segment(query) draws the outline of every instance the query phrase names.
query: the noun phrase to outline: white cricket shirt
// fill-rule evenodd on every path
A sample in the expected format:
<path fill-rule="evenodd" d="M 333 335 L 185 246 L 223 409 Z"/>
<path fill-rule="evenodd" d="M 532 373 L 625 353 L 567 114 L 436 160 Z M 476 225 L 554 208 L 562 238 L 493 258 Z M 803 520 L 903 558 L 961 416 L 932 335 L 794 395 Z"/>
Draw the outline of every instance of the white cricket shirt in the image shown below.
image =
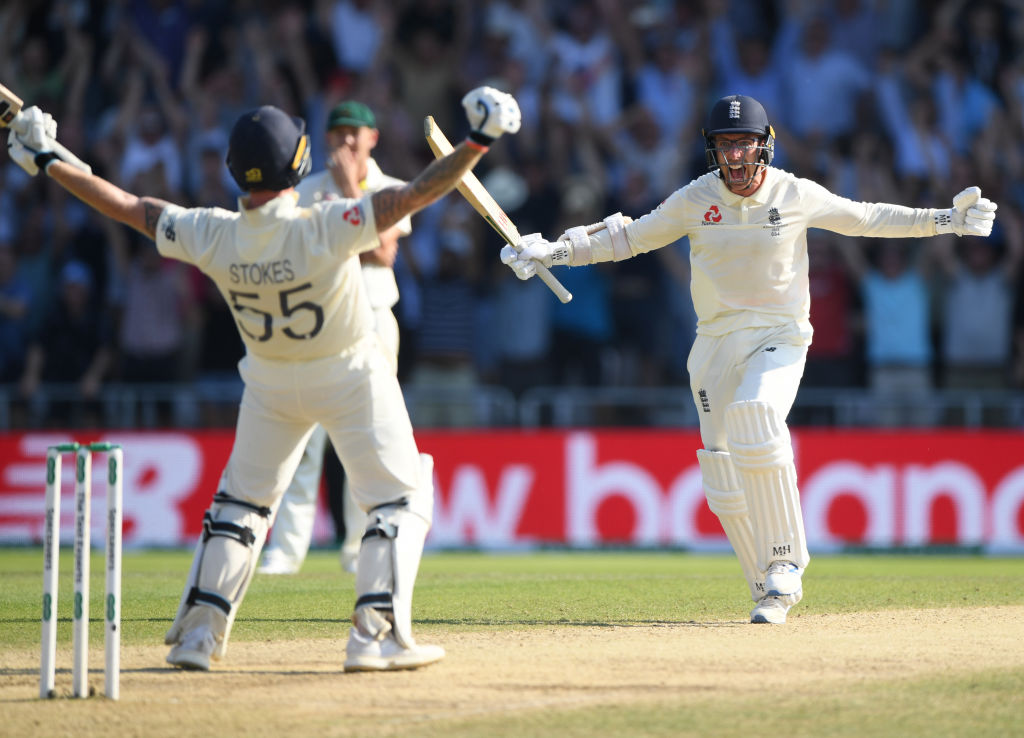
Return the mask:
<path fill-rule="evenodd" d="M 245 209 L 241 197 L 237 213 L 218 208 L 184 208 L 172 205 L 165 208 L 156 227 L 156 246 L 163 256 L 191 263 L 210 277 L 231 307 L 248 354 L 279 361 L 302 361 L 339 355 L 374 330 L 373 315 L 362 284 L 358 254 L 378 245 L 371 199 L 325 201 L 306 208 L 297 206 L 298 194 L 288 191 L 256 209 Z"/>
<path fill-rule="evenodd" d="M 698 321 L 697 334 L 717 336 L 748 327 L 769 327 L 795 323 L 810 336 L 807 228 L 819 228 L 850 236 L 889 237 L 921 237 L 934 235 L 934 209 L 918 209 L 892 204 L 855 202 L 833 194 L 815 182 L 769 166 L 760 189 L 745 198 L 730 192 L 717 173 L 709 172 L 673 193 L 658 208 L 626 226 L 627 241 L 633 255 L 654 250 L 689 236 L 692 269 L 691 294 Z M 606 231 L 591 237 L 592 262 L 612 260 L 612 246 Z"/>
<path fill-rule="evenodd" d="M 362 264 L 364 282 L 372 308 L 391 308 L 399 301 L 399 292 L 392 268 L 384 265 L 366 262 Z M 315 202 L 344 197 L 327 169 L 304 178 L 295 188 L 300 194 L 299 204 L 305 206 L 311 205 Z M 403 180 L 384 174 L 374 159 L 369 158 L 367 176 L 359 185 L 364 192 L 373 193 L 388 187 L 405 185 Z M 412 232 L 411 216 L 407 215 L 396 224 L 402 236 L 407 236 Z"/>

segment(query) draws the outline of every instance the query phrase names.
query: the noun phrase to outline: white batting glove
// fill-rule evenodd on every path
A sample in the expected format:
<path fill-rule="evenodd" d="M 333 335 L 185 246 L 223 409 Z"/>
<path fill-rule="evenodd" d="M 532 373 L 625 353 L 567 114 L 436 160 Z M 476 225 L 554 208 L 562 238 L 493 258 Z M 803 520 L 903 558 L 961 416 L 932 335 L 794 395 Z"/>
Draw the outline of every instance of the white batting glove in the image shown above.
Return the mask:
<path fill-rule="evenodd" d="M 469 138 L 479 145 L 488 146 L 505 133 L 517 133 L 521 126 L 521 112 L 517 102 L 512 95 L 488 86 L 483 86 L 470 91 L 462 100 L 471 128 Z"/>
<path fill-rule="evenodd" d="M 12 128 L 8 138 L 8 149 L 10 157 L 31 176 L 37 176 L 40 165 L 44 169 L 59 158 L 52 150 L 56 135 L 57 124 L 50 114 L 45 114 L 35 105 L 23 111 L 18 128 L 22 133 L 16 133 Z"/>
<path fill-rule="evenodd" d="M 964 190 L 954 197 L 952 209 L 937 211 L 935 218 L 936 233 L 954 233 L 959 236 L 979 236 L 986 237 L 991 234 L 997 208 L 997 204 L 986 198 L 981 198 L 981 189 L 975 185 Z"/>
<path fill-rule="evenodd" d="M 537 274 L 536 262 L 528 258 L 522 258 L 521 254 L 511 245 L 507 245 L 502 248 L 500 255 L 501 261 L 512 269 L 518 279 L 526 281 Z"/>

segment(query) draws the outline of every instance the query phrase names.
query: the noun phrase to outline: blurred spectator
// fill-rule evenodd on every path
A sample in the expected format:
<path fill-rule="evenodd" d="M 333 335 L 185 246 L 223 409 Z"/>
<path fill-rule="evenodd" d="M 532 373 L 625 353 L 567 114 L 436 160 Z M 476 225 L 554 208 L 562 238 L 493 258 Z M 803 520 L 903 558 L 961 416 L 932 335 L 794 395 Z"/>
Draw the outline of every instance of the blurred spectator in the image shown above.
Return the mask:
<path fill-rule="evenodd" d="M 976 138 L 1001 112 L 1001 104 L 994 90 L 972 75 L 963 56 L 962 37 L 959 28 L 947 24 L 940 15 L 929 33 L 910 49 L 906 57 L 905 67 L 908 80 L 912 85 L 931 90 L 938 110 L 939 123 L 947 141 L 962 155 L 968 155 Z"/>
<path fill-rule="evenodd" d="M 912 247 L 895 240 L 885 239 L 862 245 L 858 240 L 841 240 L 840 249 L 860 287 L 863 305 L 868 385 L 878 398 L 877 411 L 867 421 L 883 425 L 922 424 L 934 419 L 926 405 L 933 388 L 930 298 L 926 278 L 928 262 L 927 256 L 911 254 Z M 873 259 L 869 263 L 862 250 L 867 245 L 873 250 Z"/>
<path fill-rule="evenodd" d="M 611 279 L 608 271 L 601 264 L 585 269 L 563 269 L 558 275 L 559 280 L 573 296 L 572 301 L 555 309 L 553 319 L 553 349 L 551 357 L 557 384 L 573 386 L 600 386 L 606 375 L 607 348 L 614 334 L 613 316 L 611 310 Z M 554 233 L 560 233 L 575 224 L 598 222 L 602 216 L 600 193 L 585 180 L 573 180 L 566 185 L 562 198 L 562 210 Z"/>
<path fill-rule="evenodd" d="M 564 190 L 604 204 L 572 222 L 596 222 L 614 210 L 635 215 L 651 190 L 665 195 L 704 171 L 704 152 L 692 135 L 703 123 L 694 113 L 703 99 L 744 92 L 760 100 L 771 114 L 777 133 L 776 165 L 827 180 L 831 190 L 855 200 L 931 204 L 946 198 L 946 181 L 977 183 L 1000 205 L 996 259 L 1003 273 L 1024 193 L 1024 12 L 1007 2 L 849 0 L 717 3 L 507 0 L 399 0 L 393 3 L 346 0 L 264 3 L 127 0 L 116 3 L 0 3 L 1 78 L 25 99 L 56 115 L 61 140 L 101 173 L 128 178 L 151 194 L 234 210 L 237 192 L 223 162 L 227 130 L 243 111 L 269 101 L 306 118 L 309 130 L 322 128 L 330 104 L 353 95 L 371 104 L 390 146 L 381 155 L 384 169 L 410 179 L 431 156 L 422 139 L 422 117 L 432 114 L 453 141 L 465 134 L 459 101 L 466 88 L 486 82 L 514 93 L 523 112 L 523 130 L 492 150 L 477 174 L 517 175 L 527 183 L 526 200 L 509 213 L 522 231 L 559 235 Z M 498 282 L 474 298 L 476 318 L 509 327 L 509 315 L 530 316 L 515 327 L 474 338 L 476 381 L 496 379 L 518 392 L 539 383 L 686 380 L 682 357 L 694 336 L 686 242 L 657 252 L 663 269 L 606 279 L 601 270 L 566 270 L 574 303 L 559 305 L 543 286 Z M 877 315 L 864 303 L 873 377 L 891 375 L 886 363 L 914 353 L 913 376 L 952 378 L 953 347 L 974 326 L 972 288 L 993 302 L 1018 295 L 1022 288 L 985 289 L 967 264 L 985 260 L 964 242 L 951 251 L 961 277 L 936 294 L 940 363 L 930 354 L 929 317 L 919 282 L 857 279 L 843 287 L 834 259 L 820 257 L 813 233 L 810 239 L 815 338 L 808 359 L 808 376 L 821 372 L 831 382 L 857 381 L 841 356 L 858 315 L 856 305 L 874 283 L 875 301 L 910 299 L 911 311 Z M 60 268 L 71 259 L 88 266 L 96 308 L 125 297 L 128 285 L 107 256 L 110 236 L 83 207 L 50 183 L 4 161 L 0 166 L 0 240 L 15 253 L 15 282 L 27 286 L 26 331 L 37 336 L 59 289 Z M 242 351 L 228 306 L 200 274 L 186 274 L 199 327 L 186 332 L 186 360 L 212 394 L 223 393 L 218 376 L 234 383 Z M 395 265 L 403 296 L 397 311 L 403 336 L 402 381 L 417 368 L 417 334 L 426 327 L 424 292 L 438 281 L 440 217 L 460 199 L 416 215 L 420 238 L 403 248 Z M 1024 318 L 1017 319 L 1017 336 L 999 347 L 995 320 L 983 323 L 971 340 L 987 335 L 992 357 L 1016 349 L 1018 381 L 1024 387 Z M 603 346 L 612 331 L 635 339 L 627 361 Z M 489 231 L 470 238 L 489 275 Z M 581 351 L 592 353 L 594 374 L 586 378 L 574 362 Z M 313 157 L 323 160 L 322 141 L 314 136 Z"/>
<path fill-rule="evenodd" d="M 681 142 L 692 138 L 693 131 L 701 126 L 696 123 L 699 88 L 694 80 L 697 76 L 696 63 L 678 47 L 668 32 L 663 32 L 656 35 L 650 45 L 649 58 L 636 74 L 637 102 L 649 110 L 657 124 L 662 138 L 666 144 L 678 149 Z M 683 156 L 689 147 L 684 146 L 677 156 Z"/>
<path fill-rule="evenodd" d="M 801 24 L 799 18 L 787 17 L 780 32 L 784 36 L 793 32 L 790 28 L 800 24 L 798 49 L 785 65 L 783 76 L 786 106 L 778 110 L 778 114 L 792 132 L 801 138 L 802 146 L 827 143 L 831 139 L 854 132 L 858 121 L 858 109 L 862 102 L 862 97 L 870 93 L 872 80 L 869 73 L 854 56 L 836 47 L 832 40 L 838 29 L 831 28 L 822 16 L 814 16 Z M 827 102 L 821 95 L 827 90 Z"/>
<path fill-rule="evenodd" d="M 416 337 L 416 362 L 410 377 L 410 385 L 417 390 L 414 423 L 426 427 L 447 427 L 470 426 L 475 425 L 474 391 L 480 381 L 473 356 L 477 339 L 478 289 L 481 276 L 477 249 L 467 227 L 467 219 L 476 217 L 465 205 L 446 208 L 437 237 L 437 252 L 436 270 L 422 276 L 421 301 L 422 318 Z"/>
<path fill-rule="evenodd" d="M 769 111 L 778 111 L 781 120 L 785 106 L 783 86 L 786 56 L 795 44 L 799 28 L 795 23 L 785 26 L 785 35 L 772 39 L 770 29 L 763 26 L 745 35 L 738 34 L 728 10 L 729 3 L 709 3 L 711 12 L 709 54 L 714 66 L 715 83 L 709 97 L 716 99 L 729 94 L 746 94 L 758 100 Z"/>
<path fill-rule="evenodd" d="M 364 75 L 371 71 L 380 60 L 379 55 L 386 36 L 390 36 L 393 20 L 392 13 L 386 4 L 376 3 L 371 0 L 339 0 L 332 3 L 321 3 L 329 7 L 326 21 L 329 25 L 332 44 L 337 63 L 342 70 L 350 75 Z"/>
<path fill-rule="evenodd" d="M 484 23 L 489 34 L 504 36 L 508 56 L 522 66 L 526 83 L 532 85 L 540 85 L 548 67 L 549 53 L 547 49 L 547 42 L 552 31 L 542 0 L 493 0 L 486 4 Z"/>
<path fill-rule="evenodd" d="M 111 330 L 106 312 L 100 308 L 92 292 L 93 277 L 82 262 L 70 261 L 61 269 L 59 299 L 52 309 L 42 328 L 30 343 L 20 384 L 21 396 L 34 404 L 43 398 L 37 394 L 43 382 L 75 385 L 73 397 L 61 397 L 49 403 L 48 407 L 36 407 L 47 423 L 60 427 L 69 426 L 96 425 L 100 419 L 99 393 L 111 367 L 113 358 Z"/>
<path fill-rule="evenodd" d="M 897 65 L 886 63 L 875 88 L 879 111 L 893 146 L 897 176 L 904 186 L 905 195 L 913 202 L 927 201 L 944 190 L 944 184 L 950 179 L 951 165 L 956 152 L 941 126 L 935 99 L 927 88 L 906 88 L 903 77 L 897 73 Z"/>
<path fill-rule="evenodd" d="M 992 236 L 988 239 L 962 238 L 953 243 L 947 243 L 939 253 L 939 264 L 946 279 L 943 291 L 942 349 L 943 385 L 948 388 L 1004 388 L 1009 385 L 1012 348 L 1014 296 L 1024 245 L 1020 222 L 1012 212 L 1001 214 Z"/>
<path fill-rule="evenodd" d="M 620 55 L 606 27 L 601 24 L 597 6 L 587 0 L 574 0 L 566 8 L 558 30 L 554 34 L 549 44 L 553 67 L 552 102 L 555 114 L 560 120 L 568 124 L 591 124 L 606 127 L 616 120 L 622 109 Z"/>
<path fill-rule="evenodd" d="M 31 290 L 28 284 L 18 276 L 15 251 L 10 244 L 0 241 L 0 382 L 6 383 L 15 381 L 21 377 L 29 333 L 27 320 L 31 299 Z"/>
<path fill-rule="evenodd" d="M 150 244 L 136 241 L 133 255 L 125 268 L 123 295 L 120 307 L 120 326 L 119 341 L 121 365 L 120 377 L 124 382 L 169 383 L 183 379 L 182 353 L 185 335 L 194 322 L 194 312 L 185 279 L 184 269 L 175 262 L 165 261 Z"/>
<path fill-rule="evenodd" d="M 812 228 L 808 233 L 809 289 L 811 304 L 810 319 L 815 333 L 808 351 L 803 380 L 804 386 L 831 387 L 852 387 L 861 383 L 859 362 L 855 352 L 855 327 L 853 323 L 857 313 L 856 295 L 850 274 L 835 242 L 839 236 Z"/>

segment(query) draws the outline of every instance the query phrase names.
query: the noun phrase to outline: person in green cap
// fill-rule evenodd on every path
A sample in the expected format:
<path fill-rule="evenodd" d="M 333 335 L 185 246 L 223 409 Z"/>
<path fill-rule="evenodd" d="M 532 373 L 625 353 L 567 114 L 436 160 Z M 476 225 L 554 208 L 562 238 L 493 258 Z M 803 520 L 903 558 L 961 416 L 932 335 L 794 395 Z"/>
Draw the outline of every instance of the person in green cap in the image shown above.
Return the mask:
<path fill-rule="evenodd" d="M 327 119 L 326 134 L 328 153 L 325 169 L 309 176 L 297 186 L 302 207 L 324 200 L 346 197 L 361 197 L 364 193 L 404 184 L 402 180 L 384 174 L 371 155 L 380 140 L 375 115 L 366 104 L 354 100 L 345 100 L 332 107 Z M 282 500 L 259 570 L 263 574 L 293 574 L 299 571 L 311 545 L 325 452 L 331 453 L 326 432 L 318 425 L 307 445 L 298 469 Z M 361 254 L 362 277 L 373 311 L 376 330 L 396 371 L 399 345 L 399 328 L 392 309 L 400 297 L 392 267 L 397 255 L 399 238 L 411 234 L 411 219 L 407 217 L 378 235 L 380 243 L 376 249 Z M 346 571 L 355 572 L 361 537 L 366 525 L 366 516 L 348 493 L 329 478 L 327 489 L 335 519 L 343 518 L 344 535 L 340 552 L 341 565 Z M 420 454 L 425 474 L 432 474 L 433 460 L 428 454 Z M 346 192 L 349 175 L 359 184 L 360 192 Z"/>

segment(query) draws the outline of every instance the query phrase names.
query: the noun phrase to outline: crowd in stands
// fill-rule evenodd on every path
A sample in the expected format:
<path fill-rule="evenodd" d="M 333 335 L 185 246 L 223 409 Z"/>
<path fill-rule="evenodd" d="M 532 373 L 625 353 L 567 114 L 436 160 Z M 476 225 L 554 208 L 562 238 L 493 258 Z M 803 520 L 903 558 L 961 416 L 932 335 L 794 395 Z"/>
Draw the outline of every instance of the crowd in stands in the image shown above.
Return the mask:
<path fill-rule="evenodd" d="M 555 237 L 568 226 L 595 222 L 616 211 L 638 218 L 706 169 L 700 129 L 707 109 L 722 94 L 745 93 L 763 102 L 778 134 L 775 165 L 820 182 L 845 198 L 944 208 L 963 187 L 976 184 L 1000 207 L 991 239 L 853 240 L 814 230 L 810 238 L 813 339 L 804 386 L 875 387 L 912 394 L 938 388 L 1024 388 L 1024 134 L 1024 7 L 1019 2 L 896 0 L 728 0 L 310 0 L 284 3 L 255 0 L 7 0 L 0 9 L 0 81 L 56 117 L 60 141 L 125 190 L 185 205 L 236 207 L 237 190 L 224 165 L 228 131 L 241 112 L 269 102 L 307 120 L 316 170 L 323 166 L 326 111 L 340 99 L 360 99 L 375 111 L 382 139 L 374 154 L 385 173 L 409 179 L 431 160 L 420 122 L 430 114 L 453 141 L 467 133 L 459 99 L 469 88 L 486 83 L 514 94 L 523 112 L 522 131 L 502 139 L 476 171 L 523 232 Z M 415 216 L 398 258 L 401 381 L 428 386 L 457 371 L 460 385 L 502 385 L 517 394 L 540 385 L 686 385 L 685 358 L 694 334 L 686 240 L 625 262 L 556 273 L 576 297 L 562 306 L 538 279 L 520 283 L 498 260 L 499 237 L 455 194 Z M 28 398 L 47 382 L 73 383 L 88 400 L 107 382 L 203 382 L 232 376 L 243 351 L 229 308 L 206 277 L 190 267 L 160 258 L 145 238 L 95 215 L 44 177 L 30 178 L 7 158 L 0 160 L 0 382 Z"/>

